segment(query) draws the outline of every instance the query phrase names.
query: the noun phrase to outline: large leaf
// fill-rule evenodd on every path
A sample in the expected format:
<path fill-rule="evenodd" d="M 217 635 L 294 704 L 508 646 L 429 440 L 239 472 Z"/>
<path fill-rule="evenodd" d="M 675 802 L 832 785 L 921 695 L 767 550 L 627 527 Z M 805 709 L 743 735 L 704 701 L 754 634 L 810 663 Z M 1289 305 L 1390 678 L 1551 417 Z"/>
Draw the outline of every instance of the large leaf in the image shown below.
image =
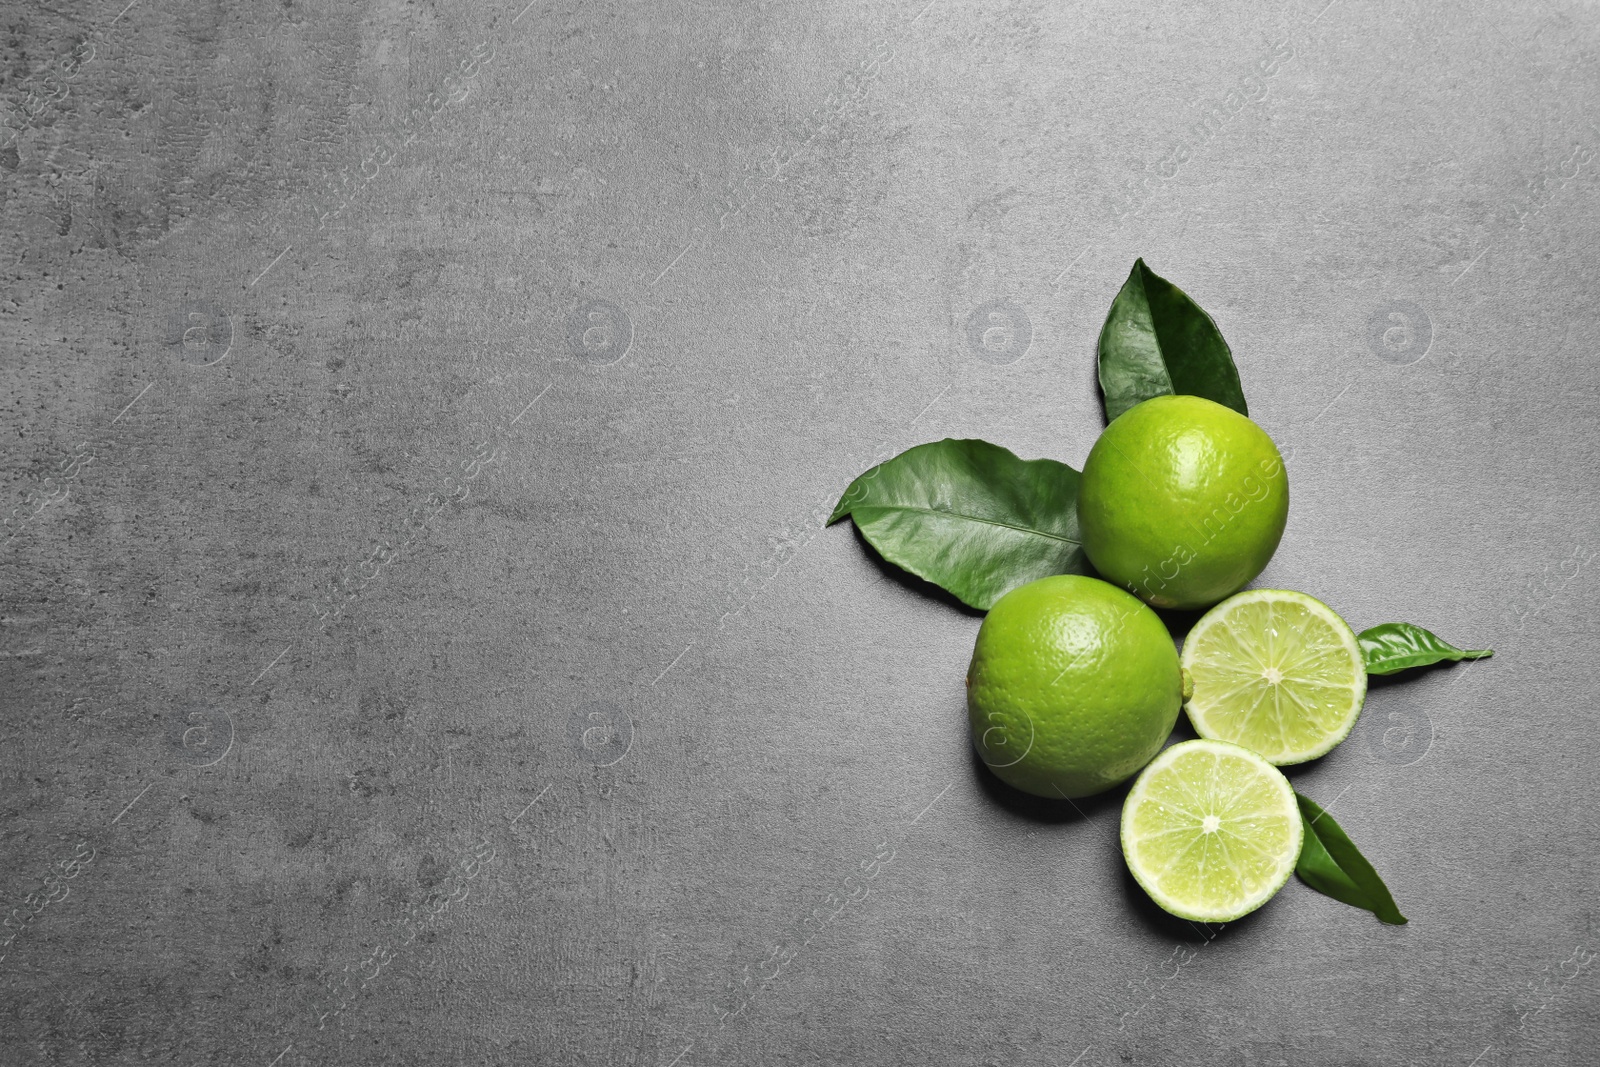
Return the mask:
<path fill-rule="evenodd" d="M 1099 377 L 1107 420 L 1113 419 L 1140 402 L 1160 395 L 1179 394 L 1200 396 L 1248 415 L 1239 377 L 1229 348 L 1213 320 L 1184 292 L 1149 269 L 1139 258 L 1111 307 L 1099 338 Z"/>
<path fill-rule="evenodd" d="M 1078 471 L 1050 459 L 1024 461 L 1005 448 L 981 440 L 944 440 L 914 447 L 864 473 L 851 484 L 828 521 L 830 525 L 847 516 L 885 560 L 943 588 L 971 607 L 987 611 L 1005 592 L 1038 578 L 1061 573 L 1086 573 L 1087 567 L 1080 545 L 1076 511 Z"/>
<path fill-rule="evenodd" d="M 1448 661 L 1454 662 L 1484 658 L 1493 655 L 1490 649 L 1466 650 L 1455 647 L 1424 628 L 1407 623 L 1389 623 L 1366 629 L 1358 635 L 1369 675 L 1390 675 L 1406 669 Z"/>
<path fill-rule="evenodd" d="M 1312 800 L 1296 793 L 1304 828 L 1304 841 L 1296 868 L 1297 875 L 1314 889 L 1349 905 L 1371 911 L 1383 922 L 1396 925 L 1406 924 L 1407 920 L 1399 911 L 1384 882 L 1334 819 Z"/>

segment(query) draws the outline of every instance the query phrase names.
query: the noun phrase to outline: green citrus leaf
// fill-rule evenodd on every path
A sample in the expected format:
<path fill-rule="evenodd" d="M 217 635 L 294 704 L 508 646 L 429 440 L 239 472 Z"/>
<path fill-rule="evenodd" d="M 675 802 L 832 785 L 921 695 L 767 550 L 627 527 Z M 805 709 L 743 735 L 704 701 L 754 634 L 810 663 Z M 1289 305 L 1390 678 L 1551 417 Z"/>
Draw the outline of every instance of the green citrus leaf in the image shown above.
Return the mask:
<path fill-rule="evenodd" d="M 1112 304 L 1099 338 L 1099 377 L 1106 417 L 1109 421 L 1142 401 L 1161 395 L 1180 394 L 1200 396 L 1248 415 L 1239 376 L 1229 348 L 1213 320 L 1187 294 L 1149 269 L 1139 258 Z"/>
<path fill-rule="evenodd" d="M 1492 656 L 1492 649 L 1466 650 L 1457 648 L 1424 628 L 1407 623 L 1389 623 L 1370 628 L 1357 635 L 1364 654 L 1369 675 L 1390 675 L 1407 669 L 1448 661 L 1473 660 Z"/>
<path fill-rule="evenodd" d="M 1296 869 L 1297 876 L 1314 889 L 1349 905 L 1373 912 L 1383 923 L 1404 925 L 1408 921 L 1399 911 L 1384 882 L 1335 820 L 1313 801 L 1297 792 L 1296 796 L 1304 827 L 1304 841 Z"/>
<path fill-rule="evenodd" d="M 1069 466 L 1049 459 L 1022 460 L 1005 448 L 984 441 L 947 439 L 914 447 L 864 473 L 849 486 L 828 522 L 850 517 L 865 538 L 885 560 L 940 587 L 976 609 L 987 610 L 1007 591 L 1038 578 L 1063 573 L 1089 573 L 1080 543 L 1075 506 L 1079 473 Z"/>

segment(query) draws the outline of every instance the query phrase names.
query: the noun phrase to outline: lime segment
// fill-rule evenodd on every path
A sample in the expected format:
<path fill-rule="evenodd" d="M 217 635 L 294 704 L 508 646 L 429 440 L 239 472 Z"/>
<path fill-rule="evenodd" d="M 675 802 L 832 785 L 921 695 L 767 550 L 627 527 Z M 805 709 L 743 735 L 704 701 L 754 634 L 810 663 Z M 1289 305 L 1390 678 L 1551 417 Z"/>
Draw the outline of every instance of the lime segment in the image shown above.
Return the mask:
<path fill-rule="evenodd" d="M 1124 857 L 1134 877 L 1157 904 L 1174 915 L 1194 921 L 1230 922 L 1260 907 L 1281 888 L 1294 868 L 1302 845 L 1303 826 L 1292 788 L 1281 772 L 1253 752 L 1225 742 L 1198 739 L 1166 748 L 1141 774 L 1129 792 L 1122 812 L 1121 837 Z"/>
<path fill-rule="evenodd" d="M 1279 766 L 1296 764 L 1325 755 L 1349 734 L 1362 709 L 1367 685 L 1365 662 L 1355 634 L 1328 606 L 1303 593 L 1279 590 L 1251 590 L 1221 602 L 1197 622 L 1184 642 L 1180 663 L 1192 679 L 1193 690 L 1185 710 L 1200 737 L 1231 742 L 1249 748 Z"/>

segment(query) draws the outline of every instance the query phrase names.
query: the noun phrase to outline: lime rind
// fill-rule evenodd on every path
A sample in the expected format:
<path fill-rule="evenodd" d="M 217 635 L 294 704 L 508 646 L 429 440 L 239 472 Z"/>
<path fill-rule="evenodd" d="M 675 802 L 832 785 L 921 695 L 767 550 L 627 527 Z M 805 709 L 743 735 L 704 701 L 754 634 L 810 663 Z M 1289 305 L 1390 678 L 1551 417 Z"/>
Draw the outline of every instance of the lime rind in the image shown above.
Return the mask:
<path fill-rule="evenodd" d="M 1331 608 L 1307 594 L 1283 590 L 1253 590 L 1235 595 L 1215 606 L 1194 625 L 1184 642 L 1180 663 L 1193 679 L 1193 691 L 1185 705 L 1186 714 L 1200 737 L 1243 745 L 1279 766 L 1298 764 L 1326 755 L 1349 735 L 1362 710 L 1367 686 L 1366 664 L 1355 633 Z"/>
<path fill-rule="evenodd" d="M 980 626 L 968 672 L 967 714 L 975 751 L 996 776 L 1016 789 L 1053 799 L 1073 799 L 1105 791 L 1133 777 L 1166 743 L 1180 713 L 1182 685 L 1177 654 L 1168 630 L 1153 610 L 1122 589 L 1088 576 L 1058 575 L 1039 579 L 1009 592 L 996 603 Z"/>
<path fill-rule="evenodd" d="M 1226 742 L 1201 739 L 1181 743 L 1165 749 L 1140 774 L 1124 802 L 1121 824 L 1121 846 L 1130 871 L 1149 896 L 1167 912 L 1187 920 L 1213 923 L 1230 922 L 1257 909 L 1278 892 L 1293 871 L 1303 842 L 1303 826 L 1292 788 L 1281 772 L 1252 750 Z"/>

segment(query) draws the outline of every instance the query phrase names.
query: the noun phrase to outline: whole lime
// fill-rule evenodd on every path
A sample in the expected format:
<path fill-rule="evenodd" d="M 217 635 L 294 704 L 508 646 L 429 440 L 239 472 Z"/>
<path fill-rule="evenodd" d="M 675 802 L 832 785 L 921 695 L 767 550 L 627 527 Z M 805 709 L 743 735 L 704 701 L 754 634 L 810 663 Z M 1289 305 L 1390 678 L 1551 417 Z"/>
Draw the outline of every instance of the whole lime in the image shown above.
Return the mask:
<path fill-rule="evenodd" d="M 992 608 L 981 625 L 967 678 L 969 722 L 977 753 L 997 776 L 1014 787 L 1040 796 L 1074 798 L 1101 792 L 1129 778 L 1154 757 L 1172 731 L 1182 702 L 1181 671 L 1173 640 L 1158 616 L 1142 602 L 1106 582 L 1084 576 L 1062 575 L 1040 579 L 1008 592 Z"/>
<path fill-rule="evenodd" d="M 1078 510 L 1083 550 L 1100 574 L 1158 608 L 1193 609 L 1210 606 L 1244 587 L 1264 569 L 1279 543 L 1287 520 L 1289 497 L 1287 473 L 1281 455 L 1269 436 L 1247 416 L 1201 397 L 1168 394 L 1142 402 L 1115 419 L 1098 438 L 1085 463 L 1079 487 Z"/>

